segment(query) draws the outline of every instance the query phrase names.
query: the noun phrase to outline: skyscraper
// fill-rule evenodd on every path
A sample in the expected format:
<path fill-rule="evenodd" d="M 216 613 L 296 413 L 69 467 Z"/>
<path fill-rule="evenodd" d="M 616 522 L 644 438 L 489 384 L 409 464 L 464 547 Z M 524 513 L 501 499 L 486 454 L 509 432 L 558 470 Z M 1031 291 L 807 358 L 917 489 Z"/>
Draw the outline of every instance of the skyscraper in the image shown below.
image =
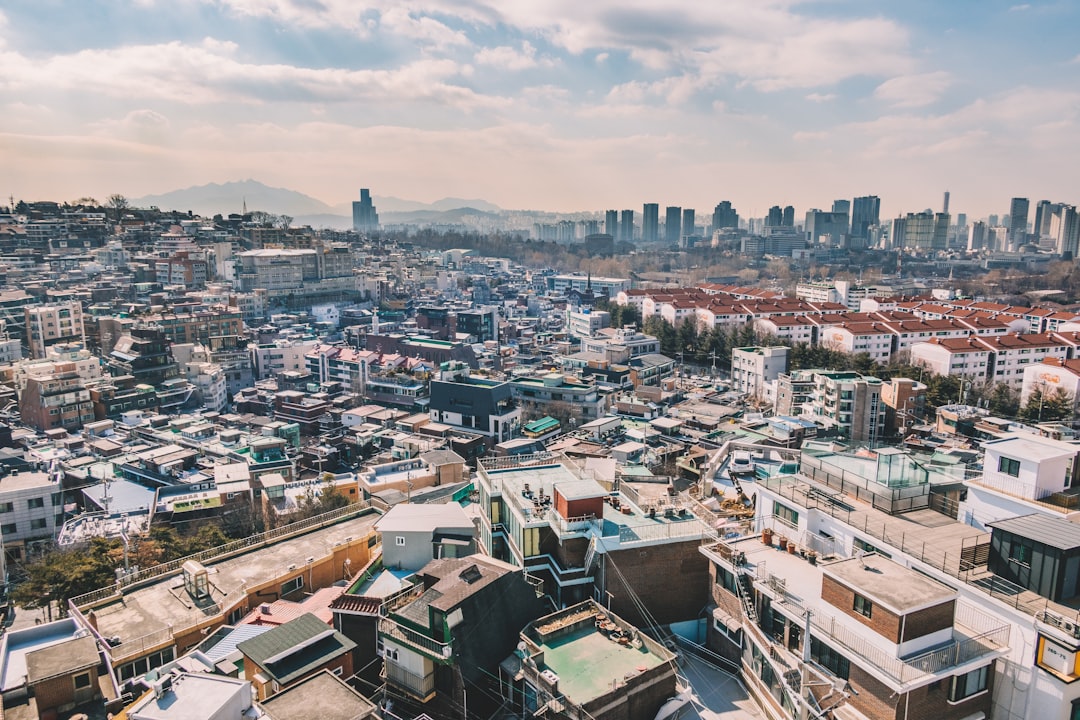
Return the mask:
<path fill-rule="evenodd" d="M 944 191 L 943 202 L 943 214 L 949 214 L 950 196 L 950 191 Z"/>
<path fill-rule="evenodd" d="M 794 218 L 795 212 L 793 206 L 784 206 L 782 220 L 782 225 L 788 227 L 794 227 Z"/>
<path fill-rule="evenodd" d="M 739 227 L 739 216 L 729 201 L 723 201 L 715 206 L 712 221 L 712 230 Z"/>
<path fill-rule="evenodd" d="M 634 242 L 634 210 L 624 209 L 621 213 L 619 226 L 620 236 L 617 240 L 629 243 Z"/>
<path fill-rule="evenodd" d="M 933 213 L 928 210 L 920 213 L 908 213 L 905 219 L 904 228 L 903 248 L 919 250 L 945 250 L 947 246 L 948 229 L 950 220 L 949 215 L 942 213 Z"/>
<path fill-rule="evenodd" d="M 604 232 L 616 239 L 619 237 L 618 232 L 618 210 L 607 210 L 605 214 L 605 225 Z"/>
<path fill-rule="evenodd" d="M 659 206 L 655 203 L 648 203 L 643 205 L 642 240 L 645 243 L 654 243 L 659 241 Z"/>
<path fill-rule="evenodd" d="M 1049 226 L 1049 236 L 1055 239 L 1055 251 L 1067 259 L 1076 258 L 1080 241 L 1080 220 L 1075 206 L 1060 204 L 1051 215 Z"/>
<path fill-rule="evenodd" d="M 868 227 L 880 225 L 880 200 L 878 196 L 863 196 L 854 199 L 851 221 L 851 236 L 864 240 L 868 238 Z"/>
<path fill-rule="evenodd" d="M 379 221 L 377 212 L 370 195 L 369 189 L 360 189 L 360 200 L 352 202 L 353 224 L 353 229 L 357 232 L 369 232 L 377 230 L 379 226 Z"/>
<path fill-rule="evenodd" d="M 669 206 L 666 208 L 665 223 L 665 242 L 673 244 L 678 243 L 681 234 L 681 225 L 682 209 L 677 206 Z"/>
<path fill-rule="evenodd" d="M 696 234 L 695 229 L 695 209 L 684 209 L 682 213 L 682 235 L 692 235 Z"/>
<path fill-rule="evenodd" d="M 1010 205 L 1010 213 L 1007 238 L 1009 251 L 1014 251 L 1024 244 L 1026 238 L 1029 203 L 1028 198 L 1012 198 Z"/>
<path fill-rule="evenodd" d="M 968 234 L 967 249 L 970 252 L 980 251 L 986 246 L 987 232 L 986 222 L 976 221 L 969 226 Z"/>
<path fill-rule="evenodd" d="M 783 225 L 783 212 L 780 206 L 773 206 L 769 209 L 765 223 L 766 227 L 779 226 Z"/>
<path fill-rule="evenodd" d="M 1043 236 L 1049 234 L 1050 216 L 1052 212 L 1052 204 L 1047 200 L 1042 200 L 1037 203 L 1032 233 L 1038 238 Z"/>

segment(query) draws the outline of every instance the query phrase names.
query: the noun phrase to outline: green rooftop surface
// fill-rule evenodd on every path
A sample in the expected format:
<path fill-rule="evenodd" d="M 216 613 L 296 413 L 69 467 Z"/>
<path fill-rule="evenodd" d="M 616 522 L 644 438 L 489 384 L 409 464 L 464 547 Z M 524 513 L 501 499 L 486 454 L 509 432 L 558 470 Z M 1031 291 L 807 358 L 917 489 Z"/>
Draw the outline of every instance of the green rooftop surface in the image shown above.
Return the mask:
<path fill-rule="evenodd" d="M 544 666 L 559 676 L 558 691 L 576 704 L 583 705 L 607 693 L 612 689 L 613 681 L 622 681 L 627 674 L 653 669 L 665 661 L 644 646 L 640 649 L 618 644 L 589 625 L 576 632 L 558 639 L 552 644 L 540 644 L 544 655 Z"/>
<path fill-rule="evenodd" d="M 558 428 L 560 424 L 558 420 L 550 416 L 547 416 L 530 422 L 524 425 L 523 430 L 527 432 L 541 433 Z"/>

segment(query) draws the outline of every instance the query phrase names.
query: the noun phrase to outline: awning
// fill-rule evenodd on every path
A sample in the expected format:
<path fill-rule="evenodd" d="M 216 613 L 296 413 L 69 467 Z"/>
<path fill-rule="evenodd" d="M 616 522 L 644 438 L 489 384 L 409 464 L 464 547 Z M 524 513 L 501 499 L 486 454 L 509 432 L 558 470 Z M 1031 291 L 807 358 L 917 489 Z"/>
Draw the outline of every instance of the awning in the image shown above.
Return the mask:
<path fill-rule="evenodd" d="M 730 614 L 721 607 L 714 608 L 712 615 L 715 621 L 725 625 L 730 631 L 739 631 L 742 627 L 742 622 L 741 618 Z"/>
<path fill-rule="evenodd" d="M 673 717 L 685 706 L 690 703 L 691 697 L 689 690 L 684 692 L 666 701 L 662 707 L 658 710 L 654 720 L 666 720 Z"/>

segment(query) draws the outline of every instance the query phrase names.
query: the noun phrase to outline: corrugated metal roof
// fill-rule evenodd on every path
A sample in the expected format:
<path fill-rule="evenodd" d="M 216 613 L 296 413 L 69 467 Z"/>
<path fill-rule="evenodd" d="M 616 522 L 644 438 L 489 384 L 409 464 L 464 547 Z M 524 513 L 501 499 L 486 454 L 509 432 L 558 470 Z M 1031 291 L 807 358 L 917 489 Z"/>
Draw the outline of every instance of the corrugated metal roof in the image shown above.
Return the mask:
<path fill-rule="evenodd" d="M 995 521 L 987 524 L 993 529 L 1000 530 L 1052 547 L 1064 550 L 1080 548 L 1080 525 L 1071 521 L 1038 513 L 1033 513 L 1027 515 Z"/>

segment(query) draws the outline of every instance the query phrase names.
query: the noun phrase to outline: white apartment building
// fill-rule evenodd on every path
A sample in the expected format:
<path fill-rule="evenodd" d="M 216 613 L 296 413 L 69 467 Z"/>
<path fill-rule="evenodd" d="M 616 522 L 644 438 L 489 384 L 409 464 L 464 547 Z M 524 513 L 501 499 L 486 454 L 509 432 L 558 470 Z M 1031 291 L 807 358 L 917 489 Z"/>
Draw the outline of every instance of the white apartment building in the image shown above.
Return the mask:
<path fill-rule="evenodd" d="M 254 372 L 257 379 L 271 378 L 282 372 L 289 371 L 296 371 L 301 372 L 307 368 L 306 355 L 318 346 L 318 340 L 286 340 L 278 339 L 271 343 L 257 345 L 253 344 L 249 346 L 251 351 Z"/>
<path fill-rule="evenodd" d="M 69 301 L 24 307 L 27 340 L 32 358 L 46 358 L 46 349 L 55 344 L 75 342 L 85 343 L 82 306 L 80 301 Z"/>
<path fill-rule="evenodd" d="M 1047 358 L 1067 359 L 1075 346 L 1064 337 L 1049 333 L 1043 334 L 1015 335 L 942 339 L 935 338 L 927 342 L 915 343 L 911 348 L 911 360 L 913 364 L 924 366 L 938 375 L 956 375 L 984 382 L 1004 382 L 1018 386 L 1022 384 L 1025 370 L 1030 365 L 1040 363 Z"/>
<path fill-rule="evenodd" d="M 776 381 L 782 373 L 787 373 L 789 347 L 781 346 L 772 346 L 768 347 L 748 347 L 732 349 L 731 368 L 732 389 L 745 393 L 753 397 L 760 397 L 771 401 L 775 399 Z"/>
<path fill-rule="evenodd" d="M 599 331 L 593 336 L 581 339 L 581 351 L 598 353 L 604 356 L 608 362 L 625 363 L 632 358 L 649 354 L 656 354 L 660 352 L 660 343 L 656 337 L 641 333 L 632 328 L 606 328 Z"/>
<path fill-rule="evenodd" d="M 1047 500 L 1056 494 L 1065 492 L 1078 484 L 1080 446 L 1027 433 L 1015 433 L 1005 437 L 988 441 L 983 444 L 984 454 L 982 473 L 966 482 L 967 493 L 959 508 L 958 518 L 966 524 L 985 530 L 990 523 L 1033 513 L 1042 513 L 1080 521 L 1080 507 L 1069 508 L 1065 502 L 1058 506 Z"/>
<path fill-rule="evenodd" d="M 580 338 L 585 337 L 590 337 L 599 331 L 610 326 L 610 313 L 603 311 L 582 309 L 584 310 L 567 310 L 566 321 L 567 330 L 572 336 Z"/>
<path fill-rule="evenodd" d="M 818 326 L 811 322 L 804 316 L 772 316 L 754 319 L 754 327 L 756 332 L 797 344 L 812 344 L 816 335 Z"/>
<path fill-rule="evenodd" d="M 1057 357 L 1044 359 L 1041 363 L 1028 365 L 1024 371 L 1021 393 L 1021 406 L 1025 405 L 1033 393 L 1038 390 L 1045 395 L 1061 390 L 1073 399 L 1074 409 L 1080 396 L 1080 359 L 1063 360 Z"/>
<path fill-rule="evenodd" d="M 821 344 L 829 348 L 853 354 L 867 354 L 876 362 L 887 364 L 892 355 L 894 335 L 890 328 L 878 323 L 847 323 L 823 330 Z"/>
<path fill-rule="evenodd" d="M 44 472 L 18 472 L 0 478 L 0 533 L 4 550 L 14 559 L 23 559 L 27 550 L 37 542 L 50 543 L 63 523 L 63 498 L 61 485 Z"/>

